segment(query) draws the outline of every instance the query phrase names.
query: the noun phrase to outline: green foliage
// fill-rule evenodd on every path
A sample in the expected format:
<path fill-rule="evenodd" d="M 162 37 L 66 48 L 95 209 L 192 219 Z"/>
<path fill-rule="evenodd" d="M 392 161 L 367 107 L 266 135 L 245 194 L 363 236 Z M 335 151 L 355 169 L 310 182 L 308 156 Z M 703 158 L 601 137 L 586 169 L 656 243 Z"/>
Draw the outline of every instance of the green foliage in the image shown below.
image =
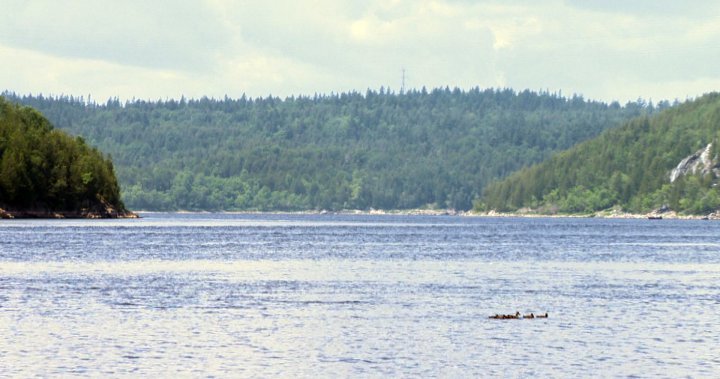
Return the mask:
<path fill-rule="evenodd" d="M 37 208 L 53 210 L 74 210 L 97 203 L 100 198 L 119 210 L 125 210 L 120 198 L 120 190 L 114 174 L 112 163 L 97 150 L 86 145 L 81 138 L 74 139 L 64 132 L 53 129 L 52 125 L 37 111 L 31 108 L 13 105 L 0 96 L 0 207 L 10 209 Z"/>
<path fill-rule="evenodd" d="M 624 107 L 543 93 L 475 89 L 468 91 L 444 89 L 393 94 L 382 90 L 324 96 L 306 97 L 214 100 L 210 99 L 147 102 L 138 100 L 121 104 L 116 98 L 100 105 L 72 98 L 13 97 L 18 101 L 42 110 L 58 127 L 83 136 L 92 144 L 112 154 L 128 205 L 137 209 L 160 210 L 296 210 L 319 209 L 399 209 L 431 207 L 469 209 L 482 188 L 493 179 L 501 178 L 522 167 L 548 158 L 552 153 L 597 135 L 602 131 L 649 110 L 643 104 L 630 103 Z"/>
<path fill-rule="evenodd" d="M 598 137 L 556 155 L 545 162 L 519 171 L 506 179 L 491 184 L 486 188 L 482 197 L 477 203 L 487 209 L 509 211 L 533 205 L 540 207 L 554 207 L 563 212 L 590 212 L 617 206 L 633 212 L 645 212 L 667 205 L 673 210 L 696 214 L 708 213 L 719 208 L 718 179 L 713 173 L 706 175 L 686 175 L 673 182 L 669 183 L 669 173 L 681 160 L 709 144 L 714 143 L 711 157 L 718 159 L 717 147 L 720 134 L 720 94 L 708 94 L 697 100 L 668 109 L 652 117 L 640 117 L 632 120 L 619 128 L 608 130 Z"/>

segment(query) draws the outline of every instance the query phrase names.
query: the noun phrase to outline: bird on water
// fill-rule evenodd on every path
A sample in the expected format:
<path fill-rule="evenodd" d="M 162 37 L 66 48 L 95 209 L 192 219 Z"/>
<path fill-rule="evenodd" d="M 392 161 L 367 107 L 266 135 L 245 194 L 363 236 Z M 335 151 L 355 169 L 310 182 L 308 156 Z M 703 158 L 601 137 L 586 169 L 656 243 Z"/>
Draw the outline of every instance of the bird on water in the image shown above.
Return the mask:
<path fill-rule="evenodd" d="M 548 313 L 540 314 L 536 315 L 533 313 L 528 314 L 524 315 L 521 316 L 521 314 L 518 310 L 515 314 L 496 314 L 487 318 L 494 319 L 525 319 L 544 318 L 548 318 Z"/>

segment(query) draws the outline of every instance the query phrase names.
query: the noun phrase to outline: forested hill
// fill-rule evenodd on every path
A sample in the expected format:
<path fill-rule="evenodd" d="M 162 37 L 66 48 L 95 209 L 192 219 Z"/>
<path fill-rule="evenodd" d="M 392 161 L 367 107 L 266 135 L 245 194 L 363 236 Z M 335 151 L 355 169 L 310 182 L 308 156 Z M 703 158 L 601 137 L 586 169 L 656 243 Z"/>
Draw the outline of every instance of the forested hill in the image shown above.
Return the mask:
<path fill-rule="evenodd" d="M 22 216 L 45 217 L 63 215 L 70 217 L 114 217 L 128 215 L 120 199 L 120 192 L 111 161 L 96 150 L 86 145 L 82 138 L 74 138 L 61 131 L 55 129 L 40 113 L 33 109 L 12 104 L 0 96 L 0 217 Z"/>
<path fill-rule="evenodd" d="M 622 105 L 587 101 L 577 96 L 566 98 L 552 94 L 501 90 L 452 90 L 447 88 L 394 94 L 384 90 L 311 97 L 214 99 L 119 102 L 115 99 L 101 105 L 70 97 L 55 98 L 7 95 L 20 102 L 38 108 L 57 126 L 84 137 L 93 145 L 111 154 L 116 165 L 127 205 L 134 208 L 153 210 L 227 210 L 402 209 L 427 207 L 469 209 L 485 185 L 522 167 L 546 159 L 552 153 L 598 135 L 603 130 L 655 109 L 641 102 Z"/>
<path fill-rule="evenodd" d="M 619 206 L 630 212 L 646 212 L 664 208 L 686 213 L 707 214 L 720 208 L 720 193 L 718 189 L 720 126 L 720 94 L 714 93 L 664 111 L 652 117 L 638 117 L 621 127 L 607 131 L 597 138 L 581 144 L 542 163 L 515 173 L 505 180 L 489 185 L 481 202 L 477 204 L 477 209 L 514 210 L 525 207 L 536 208 L 543 212 L 589 212 Z"/>

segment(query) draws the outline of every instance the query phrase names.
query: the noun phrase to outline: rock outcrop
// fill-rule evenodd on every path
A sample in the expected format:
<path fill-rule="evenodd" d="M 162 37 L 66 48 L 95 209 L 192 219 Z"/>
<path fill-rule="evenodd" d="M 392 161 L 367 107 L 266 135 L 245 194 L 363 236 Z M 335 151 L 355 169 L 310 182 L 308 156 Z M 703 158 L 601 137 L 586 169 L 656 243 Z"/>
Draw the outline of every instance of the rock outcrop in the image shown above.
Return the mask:
<path fill-rule="evenodd" d="M 77 209 L 61 210 L 54 210 L 41 207 L 25 208 L 16 208 L 4 206 L 0 203 L 0 219 L 38 218 L 54 218 L 58 219 L 71 218 L 101 219 L 118 218 L 140 218 L 137 214 L 124 209 L 118 209 L 100 197 L 98 197 L 97 201 Z"/>
<path fill-rule="evenodd" d="M 140 218 L 137 214 L 132 212 L 126 211 L 121 212 L 113 211 L 94 210 L 86 209 L 75 211 L 51 211 L 39 209 L 7 210 L 0 208 L 0 219 L 98 219 L 121 218 Z"/>
<path fill-rule="evenodd" d="M 720 176 L 720 163 L 718 163 L 718 157 L 711 157 L 712 147 L 712 143 L 685 158 L 670 172 L 670 182 L 672 183 L 680 177 L 689 174 L 699 174 L 706 175 L 712 173 L 716 176 Z"/>

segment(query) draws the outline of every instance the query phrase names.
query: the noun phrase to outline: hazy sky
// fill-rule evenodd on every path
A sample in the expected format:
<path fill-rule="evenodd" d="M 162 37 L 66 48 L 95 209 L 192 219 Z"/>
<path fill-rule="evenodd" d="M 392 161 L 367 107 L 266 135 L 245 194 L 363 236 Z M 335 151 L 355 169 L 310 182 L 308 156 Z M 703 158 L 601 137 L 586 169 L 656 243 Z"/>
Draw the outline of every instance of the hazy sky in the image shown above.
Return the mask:
<path fill-rule="evenodd" d="M 400 90 L 402 69 L 406 68 L 406 87 L 505 87 L 573 93 L 600 100 L 669 99 L 693 97 L 720 88 L 720 2 L 713 0 L 541 0 L 485 1 L 456 0 L 434 1 L 374 0 L 367 1 L 305 0 L 277 1 L 193 0 L 173 1 L 141 0 L 106 1 L 98 0 L 3 0 L 0 15 L 0 89 L 26 93 L 89 95 L 101 102 L 110 97 L 151 99 L 189 97 L 296 95 L 385 88 Z"/>

